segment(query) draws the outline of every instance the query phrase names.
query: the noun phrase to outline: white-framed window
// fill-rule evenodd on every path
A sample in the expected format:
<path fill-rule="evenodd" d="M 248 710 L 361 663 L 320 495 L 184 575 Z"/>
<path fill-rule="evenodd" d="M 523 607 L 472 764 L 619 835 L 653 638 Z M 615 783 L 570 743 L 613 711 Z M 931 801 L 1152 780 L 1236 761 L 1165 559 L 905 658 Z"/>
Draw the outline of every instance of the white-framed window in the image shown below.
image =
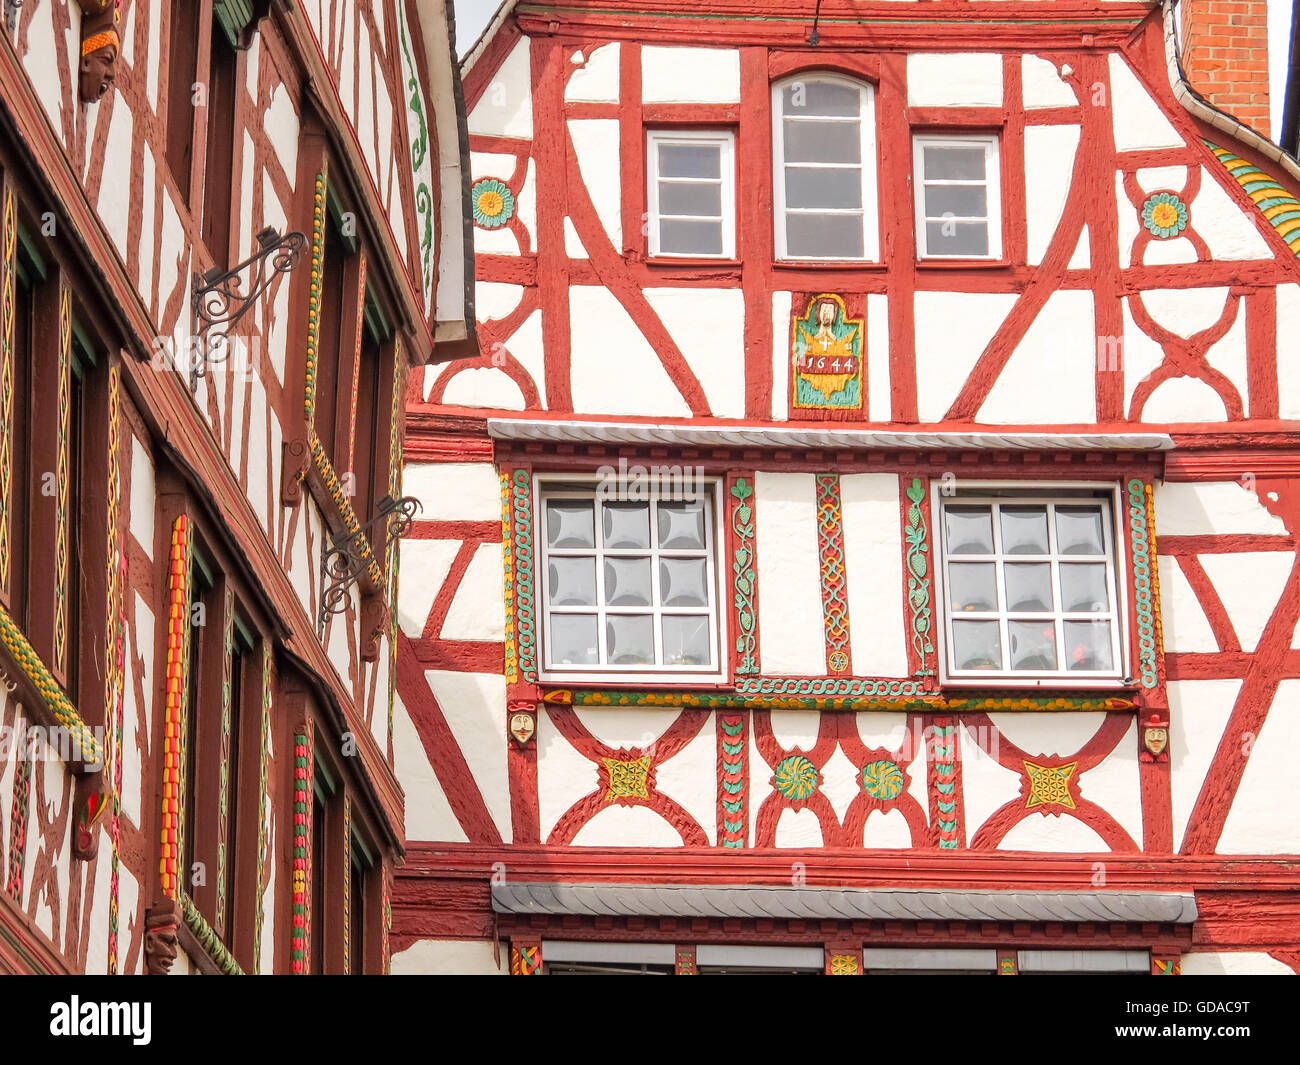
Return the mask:
<path fill-rule="evenodd" d="M 612 674 L 635 680 L 723 680 L 723 622 L 719 608 L 717 547 L 718 482 L 699 480 L 689 474 L 648 484 L 649 478 L 611 488 L 606 481 L 538 478 L 538 542 L 540 546 L 542 677 L 608 680 Z"/>
<path fill-rule="evenodd" d="M 874 93 L 870 84 L 827 74 L 808 74 L 786 80 L 773 86 L 775 251 L 779 260 L 874 261 L 879 259 L 879 225 L 877 199 Z"/>
<path fill-rule="evenodd" d="M 940 560 L 940 601 L 944 616 L 943 679 L 959 683 L 1023 681 L 1044 686 L 1116 686 L 1124 676 L 1125 593 L 1117 550 L 1117 487 L 1053 485 L 1033 490 L 972 487 L 948 496 L 935 492 Z"/>
<path fill-rule="evenodd" d="M 728 131 L 655 131 L 649 131 L 647 156 L 649 224 L 649 254 L 653 257 L 734 258 L 736 235 L 734 134 Z"/>
<path fill-rule="evenodd" d="M 1002 255 L 1002 211 L 998 136 L 991 134 L 918 134 L 913 137 L 918 257 L 925 259 L 1000 259 Z"/>

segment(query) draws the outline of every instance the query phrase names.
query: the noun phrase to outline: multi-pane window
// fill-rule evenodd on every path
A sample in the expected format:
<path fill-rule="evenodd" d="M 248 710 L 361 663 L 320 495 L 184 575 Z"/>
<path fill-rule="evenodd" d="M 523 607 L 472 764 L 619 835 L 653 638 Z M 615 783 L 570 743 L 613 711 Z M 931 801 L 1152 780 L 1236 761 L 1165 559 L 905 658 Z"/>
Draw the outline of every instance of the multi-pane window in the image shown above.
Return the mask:
<path fill-rule="evenodd" d="M 979 499 L 959 496 L 942 504 L 942 540 L 948 676 L 976 678 L 988 674 L 1007 674 L 1028 678 L 1119 678 L 1122 666 L 1115 538 L 1111 504 L 1108 498 L 1064 495 L 1054 498 L 1015 496 Z"/>
<path fill-rule="evenodd" d="M 544 658 L 546 670 L 571 674 L 583 672 L 702 673 L 718 671 L 718 633 L 712 490 L 681 499 L 676 492 L 631 499 L 604 498 L 590 489 L 556 489 L 544 493 L 540 512 L 544 575 Z"/>
<path fill-rule="evenodd" d="M 728 132 L 698 131 L 654 131 L 648 134 L 649 222 L 649 248 L 651 256 L 732 258 L 735 254 L 735 181 L 734 136 Z"/>
<path fill-rule="evenodd" d="M 913 140 L 918 254 L 921 258 L 998 259 L 1002 257 L 1002 233 L 998 141 L 996 135 L 917 135 Z"/>
<path fill-rule="evenodd" d="M 872 88 L 867 84 L 821 75 L 787 81 L 774 88 L 775 242 L 778 259 L 833 260 L 875 260 L 878 256 L 878 225 L 875 178 L 876 160 Z"/>

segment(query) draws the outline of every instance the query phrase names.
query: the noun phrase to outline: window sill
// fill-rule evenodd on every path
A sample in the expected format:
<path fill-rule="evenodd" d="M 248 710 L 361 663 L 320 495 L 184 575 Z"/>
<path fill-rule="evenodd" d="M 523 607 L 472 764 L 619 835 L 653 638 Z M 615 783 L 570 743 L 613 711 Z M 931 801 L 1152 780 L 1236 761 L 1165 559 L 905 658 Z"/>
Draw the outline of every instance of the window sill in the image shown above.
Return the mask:
<path fill-rule="evenodd" d="M 1023 265 L 1014 263 L 1007 259 L 983 259 L 973 258 L 969 259 L 953 258 L 918 258 L 915 263 L 918 269 L 952 270 L 957 269 L 982 269 L 986 270 L 1013 269 Z"/>
<path fill-rule="evenodd" d="M 774 269 L 806 270 L 804 269 L 884 272 L 887 268 L 886 263 L 875 260 L 858 260 L 774 259 L 773 264 Z"/>
<path fill-rule="evenodd" d="M 737 269 L 742 266 L 741 260 L 731 257 L 681 257 L 667 256 L 661 255 L 648 255 L 641 261 L 648 267 L 667 267 L 714 268 Z"/>
<path fill-rule="evenodd" d="M 1050 677 L 1040 678 L 1025 678 L 1007 674 L 996 674 L 984 679 L 961 677 L 941 677 L 940 690 L 944 695 L 957 694 L 963 691 L 986 691 L 990 689 L 1038 692 L 1069 691 L 1091 691 L 1109 694 L 1135 694 L 1143 690 L 1137 682 L 1127 683 L 1123 679 L 1109 678 L 1097 678 L 1075 679 Z"/>
<path fill-rule="evenodd" d="M 655 691 L 670 687 L 672 691 L 731 692 L 734 688 L 725 677 L 718 674 L 699 675 L 641 674 L 611 673 L 605 676 L 584 674 L 568 677 L 552 673 L 540 672 L 538 683 L 547 691 L 566 691 L 570 690 L 593 691 L 603 690 L 636 691 Z"/>

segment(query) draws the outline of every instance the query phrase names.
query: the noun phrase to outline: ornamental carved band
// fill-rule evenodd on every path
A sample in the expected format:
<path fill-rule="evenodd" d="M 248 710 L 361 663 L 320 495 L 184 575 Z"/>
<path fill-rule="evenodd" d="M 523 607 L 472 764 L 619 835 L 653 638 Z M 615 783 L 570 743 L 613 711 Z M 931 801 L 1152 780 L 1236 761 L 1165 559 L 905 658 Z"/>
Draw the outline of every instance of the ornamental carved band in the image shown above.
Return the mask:
<path fill-rule="evenodd" d="M 295 974 L 305 974 L 308 970 L 309 919 L 308 904 L 310 881 L 310 858 L 309 849 L 311 805 L 311 757 L 309 736 L 304 729 L 294 736 L 294 786 L 291 926 L 291 971 Z"/>
<path fill-rule="evenodd" d="M 737 636 L 735 646 L 737 656 L 736 675 L 753 675 L 759 672 L 756 629 L 756 585 L 754 539 L 755 534 L 754 511 L 748 501 L 753 494 L 753 488 L 743 479 L 738 479 L 730 492 L 736 500 L 731 517 L 731 527 L 735 537 L 735 549 L 733 567 L 734 606 Z"/>
<path fill-rule="evenodd" d="M 183 852 L 181 805 L 182 768 L 184 764 L 184 722 L 186 714 L 188 653 L 190 634 L 190 539 L 187 515 L 176 517 L 172 530 L 169 572 L 167 631 L 167 670 L 165 680 L 165 720 L 160 872 L 163 893 L 172 900 L 178 897 L 180 856 Z"/>
<path fill-rule="evenodd" d="M 956 749 L 956 726 L 952 719 L 936 719 L 933 724 L 931 747 L 931 775 L 933 812 L 934 822 L 938 830 L 938 848 L 952 851 L 959 848 L 959 829 L 956 788 L 957 774 Z"/>
<path fill-rule="evenodd" d="M 1155 623 L 1152 590 L 1152 561 L 1148 537 L 1147 504 L 1144 481 L 1134 478 L 1127 483 L 1132 551 L 1132 567 L 1135 599 L 1141 683 L 1147 689 L 1153 688 L 1158 684 Z"/>
<path fill-rule="evenodd" d="M 514 559 L 513 548 L 513 523 L 510 476 L 502 473 L 501 480 L 503 549 L 505 622 L 504 645 L 504 674 L 508 684 L 518 683 L 518 656 L 515 632 Z"/>
<path fill-rule="evenodd" d="M 842 518 L 842 507 L 839 475 L 829 474 L 816 477 L 818 518 L 818 553 L 826 651 L 827 672 L 831 674 L 852 673 L 849 607 L 847 597 L 847 575 Z"/>
<path fill-rule="evenodd" d="M 267 810 L 269 799 L 267 787 L 273 681 L 273 659 L 270 640 L 262 639 L 262 695 L 259 756 L 259 815 L 256 883 L 257 887 L 257 908 L 255 922 L 253 958 L 254 973 L 261 973 L 262 938 L 264 919 L 264 897 L 267 883 L 266 879 L 268 852 L 267 825 Z"/>
<path fill-rule="evenodd" d="M 906 492 L 909 503 L 905 535 L 908 578 L 908 600 L 911 612 L 912 642 L 918 664 L 917 676 L 932 676 L 935 671 L 929 664 L 929 656 L 935 652 L 931 636 L 932 624 L 928 555 L 928 532 L 922 505 L 925 497 L 925 486 L 919 478 L 914 478 Z"/>
<path fill-rule="evenodd" d="M 305 411 L 307 425 L 309 433 L 314 426 L 315 397 L 319 359 L 319 340 L 322 303 L 326 214 L 326 197 L 328 170 L 327 164 L 316 177 L 313 208 L 313 228 L 306 364 Z"/>
<path fill-rule="evenodd" d="M 10 566 L 10 514 L 12 483 L 12 417 L 15 376 L 13 345 L 16 297 L 16 234 L 17 230 L 15 197 L 12 187 L 6 186 L 4 190 L 3 229 L 3 256 L 0 260 L 0 591 L 8 591 Z"/>
<path fill-rule="evenodd" d="M 68 625 L 69 512 L 71 384 L 71 321 L 70 292 L 66 283 L 61 283 L 59 294 L 59 330 L 56 489 L 55 568 L 54 669 L 63 674 L 67 669 Z"/>
<path fill-rule="evenodd" d="M 514 473 L 513 505 L 514 512 L 513 549 L 516 565 L 514 586 L 516 625 L 516 640 L 518 651 L 519 670 L 527 682 L 536 682 L 536 631 L 531 504 L 531 474 L 522 468 Z"/>
<path fill-rule="evenodd" d="M 738 713 L 720 713 L 717 718 L 719 751 L 719 841 L 722 847 L 733 849 L 744 848 L 746 840 L 746 810 L 747 773 L 746 768 L 748 739 L 745 715 Z"/>

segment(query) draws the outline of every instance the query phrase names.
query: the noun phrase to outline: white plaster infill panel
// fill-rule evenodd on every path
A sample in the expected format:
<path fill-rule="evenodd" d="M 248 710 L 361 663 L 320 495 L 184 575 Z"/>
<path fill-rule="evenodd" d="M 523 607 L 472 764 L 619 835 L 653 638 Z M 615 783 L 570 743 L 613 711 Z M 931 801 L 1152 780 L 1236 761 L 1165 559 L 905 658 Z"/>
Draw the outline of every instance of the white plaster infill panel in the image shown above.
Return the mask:
<path fill-rule="evenodd" d="M 764 671 L 773 675 L 818 676 L 826 672 L 824 632 L 817 551 L 815 480 L 812 474 L 758 472 L 755 477 L 756 551 L 760 565 L 759 606 L 760 646 Z"/>
<path fill-rule="evenodd" d="M 393 954 L 391 960 L 391 973 L 396 976 L 409 975 L 508 975 L 507 952 L 491 940 L 436 940 L 424 939 L 416 942 L 406 949 Z"/>
<path fill-rule="evenodd" d="M 938 107 L 1002 106 L 1003 100 L 1003 57 L 996 53 L 914 53 L 907 56 L 908 105 Z"/>
<path fill-rule="evenodd" d="M 901 677 L 908 675 L 907 648 L 904 615 L 900 607 L 903 584 L 903 551 L 900 518 L 900 481 L 895 474 L 850 474 L 841 477 L 840 486 L 853 669 L 858 676 Z"/>
<path fill-rule="evenodd" d="M 616 42 L 595 49 L 584 61 L 580 51 L 575 51 L 570 60 L 574 68 L 565 89 L 565 102 L 617 103 L 619 99 L 620 71 L 620 44 Z"/>
<path fill-rule="evenodd" d="M 1128 151 L 1183 147 L 1185 141 L 1164 115 L 1159 106 L 1135 75 L 1123 57 L 1112 52 L 1109 56 L 1110 86 L 1110 100 L 1114 121 L 1115 147 L 1120 152 Z"/>
<path fill-rule="evenodd" d="M 734 49 L 645 46 L 641 52 L 643 99 L 645 103 L 740 103 L 740 72 L 739 51 Z"/>
<path fill-rule="evenodd" d="M 1300 694 L 1300 680 L 1281 681 L 1262 727 L 1253 742 L 1245 738 L 1242 745 L 1250 751 L 1216 850 L 1224 854 L 1293 854 L 1300 850 L 1300 807 L 1289 799 L 1295 773 L 1295 752 L 1300 744 L 1300 717 L 1295 711 Z"/>
<path fill-rule="evenodd" d="M 469 132 L 476 135 L 523 139 L 531 139 L 533 132 L 531 97 L 531 76 L 530 39 L 523 37 L 498 69 L 479 101 L 470 112 L 468 120 Z"/>
<path fill-rule="evenodd" d="M 1237 481 L 1156 483 L 1154 504 L 1159 536 L 1252 534 L 1286 536 L 1288 531 L 1282 521 L 1261 504 L 1256 494 Z"/>

